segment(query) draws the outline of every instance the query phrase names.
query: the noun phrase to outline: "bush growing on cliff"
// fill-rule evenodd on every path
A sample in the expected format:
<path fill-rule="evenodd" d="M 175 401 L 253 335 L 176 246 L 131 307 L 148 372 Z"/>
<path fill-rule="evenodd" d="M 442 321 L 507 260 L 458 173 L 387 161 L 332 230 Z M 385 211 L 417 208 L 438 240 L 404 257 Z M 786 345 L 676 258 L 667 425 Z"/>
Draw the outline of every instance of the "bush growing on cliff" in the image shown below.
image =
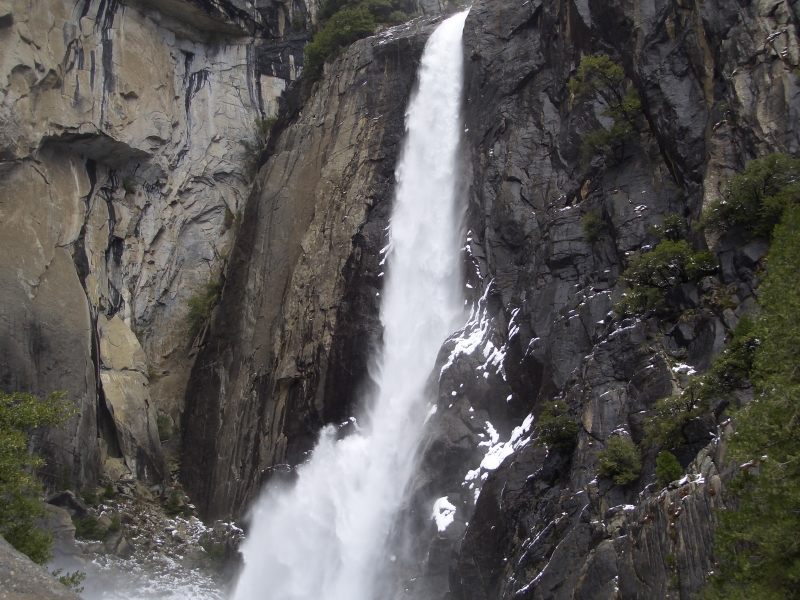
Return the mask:
<path fill-rule="evenodd" d="M 603 233 L 607 231 L 608 227 L 599 212 L 593 211 L 585 215 L 582 220 L 582 224 L 583 240 L 588 243 L 595 244 L 600 238 Z"/>
<path fill-rule="evenodd" d="M 589 161 L 597 154 L 601 154 L 608 158 L 621 159 L 625 152 L 625 147 L 633 140 L 635 132 L 635 121 L 641 110 L 641 102 L 635 88 L 627 86 L 624 68 L 604 54 L 586 55 L 581 60 L 576 75 L 568 81 L 567 87 L 575 99 L 590 97 L 598 98 L 605 106 L 602 115 L 612 118 L 613 124 L 609 127 L 603 127 L 584 136 L 582 151 L 584 160 Z"/>
<path fill-rule="evenodd" d="M 396 24 L 404 22 L 410 18 L 415 4 L 406 0 L 325 0 L 319 15 L 326 21 L 323 26 L 315 35 L 312 42 L 306 46 L 303 77 L 310 82 L 318 80 L 322 73 L 324 63 L 336 57 L 340 51 L 359 39 L 367 37 L 374 33 L 376 24 Z"/>
<path fill-rule="evenodd" d="M 540 439 L 550 446 L 565 452 L 572 450 L 576 443 L 579 430 L 579 426 L 569 414 L 568 406 L 563 402 L 552 402 L 545 405 L 538 422 L 540 433 Z"/>
<path fill-rule="evenodd" d="M 313 41 L 305 47 L 304 76 L 308 81 L 315 81 L 321 76 L 324 63 L 337 55 L 344 48 L 357 40 L 371 35 L 375 28 L 375 21 L 373 16 L 365 7 L 345 8 L 333 14 L 321 30 L 315 34 Z"/>
<path fill-rule="evenodd" d="M 658 240 L 667 240 L 678 241 L 684 239 L 688 233 L 685 219 L 681 216 L 676 214 L 671 214 L 664 217 L 659 225 L 653 225 L 649 227 L 648 232 L 660 239 Z"/>
<path fill-rule="evenodd" d="M 732 340 L 724 350 L 715 357 L 709 370 L 705 374 L 693 376 L 686 387 L 678 394 L 660 400 L 656 403 L 654 415 L 645 420 L 646 442 L 657 447 L 674 447 L 685 443 L 682 430 L 687 422 L 709 412 L 712 400 L 726 398 L 736 390 L 749 385 L 755 352 L 760 342 L 755 332 L 755 326 L 752 320 L 745 316 L 738 323 Z"/>
<path fill-rule="evenodd" d="M 721 198 L 711 203 L 701 221 L 701 225 L 713 231 L 724 231 L 736 225 L 743 227 L 752 237 L 769 239 L 775 226 L 779 221 L 787 207 L 800 202 L 800 161 L 786 154 L 777 153 L 750 162 L 744 172 L 731 178 Z"/>
<path fill-rule="evenodd" d="M 621 314 L 639 314 L 657 307 L 663 302 L 665 292 L 678 285 L 689 282 L 705 274 L 714 272 L 718 265 L 717 260 L 713 253 L 707 251 L 693 252 L 685 240 L 665 239 L 650 252 L 637 256 L 631 260 L 628 267 L 621 276 L 621 280 L 628 285 L 629 289 L 617 306 L 617 311 Z"/>
<path fill-rule="evenodd" d="M 611 478 L 617 485 L 626 485 L 638 479 L 641 473 L 642 465 L 640 450 L 629 436 L 615 435 L 609 439 L 606 448 L 598 454 L 599 476 Z"/>
<path fill-rule="evenodd" d="M 41 400 L 33 395 L 21 393 L 0 393 L 0 533 L 11 545 L 39 564 L 44 564 L 51 558 L 50 547 L 52 543 L 52 535 L 35 527 L 35 521 L 44 515 L 44 505 L 39 498 L 42 489 L 41 484 L 32 471 L 43 466 L 44 462 L 40 457 L 32 456 L 28 450 L 29 430 L 39 427 L 59 425 L 75 414 L 74 406 L 66 397 L 66 392 L 58 391 Z"/>
<path fill-rule="evenodd" d="M 189 326 L 188 333 L 189 338 L 192 340 L 198 335 L 202 328 L 209 318 L 214 307 L 219 300 L 223 285 L 223 280 L 219 279 L 208 283 L 200 293 L 189 298 L 188 303 L 189 310 L 186 318 Z"/>
<path fill-rule="evenodd" d="M 247 171 L 254 174 L 258 167 L 263 153 L 267 146 L 267 142 L 269 135 L 278 119 L 270 116 L 270 118 L 256 118 L 254 122 L 255 136 L 254 141 L 241 140 L 240 142 L 245 151 L 245 160 L 247 167 Z M 228 230 L 233 222 L 233 215 L 232 212 L 229 224 L 227 214 L 230 210 L 226 208 L 226 217 L 224 225 L 225 229 Z"/>
<path fill-rule="evenodd" d="M 753 350 L 750 374 L 755 393 L 753 400 L 733 415 L 736 434 L 728 439 L 730 457 L 742 466 L 739 474 L 728 483 L 729 509 L 719 512 L 720 523 L 717 532 L 716 552 L 720 567 L 704 597 L 718 599 L 770 598 L 793 599 L 800 598 L 800 544 L 796 535 L 800 527 L 800 318 L 800 278 L 800 206 L 791 204 L 786 207 L 780 224 L 774 229 L 773 240 L 761 289 L 759 318 L 753 329 L 753 337 L 758 341 Z"/>
<path fill-rule="evenodd" d="M 682 468 L 676 457 L 670 451 L 663 451 L 658 454 L 656 461 L 656 474 L 658 482 L 661 486 L 665 486 L 674 480 L 679 479 L 683 472 Z"/>

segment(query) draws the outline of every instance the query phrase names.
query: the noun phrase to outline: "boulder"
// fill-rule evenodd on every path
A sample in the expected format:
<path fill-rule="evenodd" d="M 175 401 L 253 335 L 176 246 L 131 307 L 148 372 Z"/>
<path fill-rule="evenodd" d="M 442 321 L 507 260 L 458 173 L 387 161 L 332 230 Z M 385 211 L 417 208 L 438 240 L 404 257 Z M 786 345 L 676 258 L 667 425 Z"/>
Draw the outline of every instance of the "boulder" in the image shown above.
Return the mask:
<path fill-rule="evenodd" d="M 24 555 L 13 548 L 5 539 L 0 536 L 0 592 L 2 598 L 9 600 L 80 600 L 80 597 L 69 590 L 49 573 L 46 568 L 34 563 Z"/>
<path fill-rule="evenodd" d="M 137 371 L 103 370 L 100 374 L 106 405 L 113 419 L 120 450 L 127 466 L 131 473 L 146 482 L 161 481 L 165 475 L 166 468 L 160 446 L 156 423 L 156 410 L 150 398 L 147 377 Z"/>
<path fill-rule="evenodd" d="M 136 336 L 130 329 L 119 317 L 115 315 L 99 328 L 100 340 L 100 351 L 101 363 L 105 369 L 121 371 L 127 370 L 136 371 L 146 376 L 147 371 L 146 356 Z"/>

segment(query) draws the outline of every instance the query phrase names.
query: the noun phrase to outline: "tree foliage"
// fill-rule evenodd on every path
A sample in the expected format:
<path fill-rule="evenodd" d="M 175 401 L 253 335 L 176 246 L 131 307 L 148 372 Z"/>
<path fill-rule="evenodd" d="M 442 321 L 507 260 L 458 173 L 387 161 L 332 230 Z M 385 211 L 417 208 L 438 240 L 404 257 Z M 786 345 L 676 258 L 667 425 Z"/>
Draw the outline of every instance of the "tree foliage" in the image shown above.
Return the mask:
<path fill-rule="evenodd" d="M 601 214 L 597 211 L 593 211 L 586 214 L 582 219 L 582 224 L 583 240 L 588 243 L 595 244 L 608 229 L 608 225 L 602 218 Z"/>
<path fill-rule="evenodd" d="M 188 300 L 188 311 L 186 319 L 189 326 L 188 334 L 191 341 L 196 337 L 210 317 L 212 311 L 220 298 L 224 281 L 220 279 L 207 283 L 200 293 L 192 296 Z"/>
<path fill-rule="evenodd" d="M 712 231 L 724 231 L 736 225 L 741 226 L 753 237 L 769 239 L 775 226 L 779 221 L 786 208 L 800 202 L 800 161 L 786 154 L 777 153 L 750 162 L 744 172 L 731 178 L 721 198 L 711 203 L 705 212 L 701 224 Z"/>
<path fill-rule="evenodd" d="M 686 443 L 682 431 L 687 422 L 709 412 L 712 400 L 728 398 L 735 390 L 749 387 L 755 351 L 760 342 L 756 335 L 754 322 L 745 315 L 736 326 L 733 338 L 726 348 L 715 357 L 709 370 L 705 374 L 693 376 L 682 392 L 657 401 L 653 415 L 645 420 L 646 442 L 654 446 L 671 448 Z"/>
<path fill-rule="evenodd" d="M 608 440 L 606 448 L 598 454 L 599 476 L 611 478 L 617 485 L 626 485 L 638 479 L 641 473 L 642 465 L 640 450 L 628 435 L 615 435 Z"/>
<path fill-rule="evenodd" d="M 771 598 L 800 599 L 800 515 L 800 349 L 800 278 L 800 206 L 789 204 L 780 223 L 775 229 L 760 298 L 761 312 L 753 333 L 758 342 L 753 354 L 751 376 L 755 391 L 754 399 L 734 415 L 735 433 L 729 440 L 729 454 L 744 468 L 727 486 L 734 507 L 720 513 L 716 549 L 720 569 L 705 597 L 718 599 Z"/>
<path fill-rule="evenodd" d="M 39 427 L 58 425 L 75 414 L 74 406 L 66 397 L 66 391 L 52 392 L 46 399 L 42 400 L 30 394 L 18 393 L 9 394 L 0 392 L 0 534 L 13 546 L 37 563 L 44 564 L 51 558 L 50 547 L 53 539 L 49 533 L 36 528 L 35 521 L 44 515 L 44 506 L 39 497 L 41 493 L 41 482 L 30 472 L 44 465 L 44 461 L 40 457 L 32 456 L 28 450 L 29 430 Z"/>
<path fill-rule="evenodd" d="M 375 21 L 373 16 L 365 7 L 356 7 L 354 8 L 344 8 L 333 14 L 321 30 L 316 33 L 312 42 L 307 45 L 305 50 L 304 77 L 310 81 L 316 80 L 321 76 L 324 63 L 337 55 L 344 48 L 357 40 L 371 35 L 375 28 Z"/>
<path fill-rule="evenodd" d="M 662 487 L 677 479 L 682 475 L 683 469 L 675 456 L 670 452 L 665 450 L 659 453 L 656 460 L 656 474 L 658 482 Z"/>
<path fill-rule="evenodd" d="M 708 251 L 694 252 L 685 240 L 665 239 L 651 251 L 632 258 L 621 279 L 630 288 L 616 308 L 621 314 L 638 314 L 657 307 L 663 302 L 665 292 L 678 285 L 692 281 L 703 275 L 715 271 L 718 265 L 716 257 Z"/>
<path fill-rule="evenodd" d="M 667 240 L 678 241 L 683 239 L 687 236 L 688 232 L 686 221 L 681 215 L 675 214 L 671 214 L 665 216 L 659 225 L 653 225 L 649 227 L 648 232 L 660 239 L 658 240 Z"/>
<path fill-rule="evenodd" d="M 635 132 L 635 119 L 641 111 L 641 102 L 635 88 L 628 89 L 624 69 L 609 57 L 602 54 L 584 56 L 581 60 L 576 75 L 568 81 L 567 88 L 576 99 L 591 97 L 597 98 L 605 105 L 602 114 L 613 119 L 613 124 L 609 127 L 603 127 L 584 136 L 582 151 L 586 161 L 598 154 L 603 154 L 608 158 L 620 154 L 624 155 L 625 145 L 631 141 Z"/>
<path fill-rule="evenodd" d="M 575 445 L 580 427 L 569 414 L 568 406 L 563 402 L 553 402 L 545 405 L 538 422 L 541 440 L 561 451 L 570 451 Z"/>

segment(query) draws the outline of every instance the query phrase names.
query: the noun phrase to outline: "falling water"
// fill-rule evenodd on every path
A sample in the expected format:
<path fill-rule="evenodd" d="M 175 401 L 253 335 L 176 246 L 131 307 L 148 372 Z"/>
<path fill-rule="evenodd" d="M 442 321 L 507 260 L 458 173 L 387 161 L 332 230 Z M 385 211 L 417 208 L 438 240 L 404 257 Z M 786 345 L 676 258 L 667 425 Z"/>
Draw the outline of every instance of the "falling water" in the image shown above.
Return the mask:
<path fill-rule="evenodd" d="M 418 89 L 407 110 L 407 139 L 397 172 L 398 188 L 390 228 L 387 274 L 381 309 L 384 343 L 375 378 L 379 387 L 361 431 L 337 441 L 334 427 L 324 429 L 311 459 L 299 468 L 297 481 L 291 489 L 268 489 L 254 508 L 252 526 L 243 549 L 245 565 L 233 596 L 238 600 L 369 600 L 373 598 L 374 574 L 383 555 L 390 526 L 411 471 L 414 448 L 419 437 L 426 403 L 425 384 L 441 344 L 463 319 L 459 286 L 459 213 L 456 203 L 457 150 L 460 136 L 459 118 L 462 72 L 461 37 L 466 11 L 444 21 L 431 36 L 422 55 Z"/>

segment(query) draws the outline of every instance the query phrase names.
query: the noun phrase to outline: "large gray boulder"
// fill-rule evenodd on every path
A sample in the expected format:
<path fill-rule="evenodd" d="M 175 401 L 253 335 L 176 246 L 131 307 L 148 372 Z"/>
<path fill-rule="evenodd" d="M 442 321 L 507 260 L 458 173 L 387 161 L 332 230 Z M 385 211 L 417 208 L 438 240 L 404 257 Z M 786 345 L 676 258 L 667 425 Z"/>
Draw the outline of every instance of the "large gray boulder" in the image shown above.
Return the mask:
<path fill-rule="evenodd" d="M 34 563 L 27 557 L 13 548 L 4 538 L 0 537 L 0 597 L 4 600 L 80 600 L 79 596 L 73 593 L 57 580 L 43 567 Z"/>

